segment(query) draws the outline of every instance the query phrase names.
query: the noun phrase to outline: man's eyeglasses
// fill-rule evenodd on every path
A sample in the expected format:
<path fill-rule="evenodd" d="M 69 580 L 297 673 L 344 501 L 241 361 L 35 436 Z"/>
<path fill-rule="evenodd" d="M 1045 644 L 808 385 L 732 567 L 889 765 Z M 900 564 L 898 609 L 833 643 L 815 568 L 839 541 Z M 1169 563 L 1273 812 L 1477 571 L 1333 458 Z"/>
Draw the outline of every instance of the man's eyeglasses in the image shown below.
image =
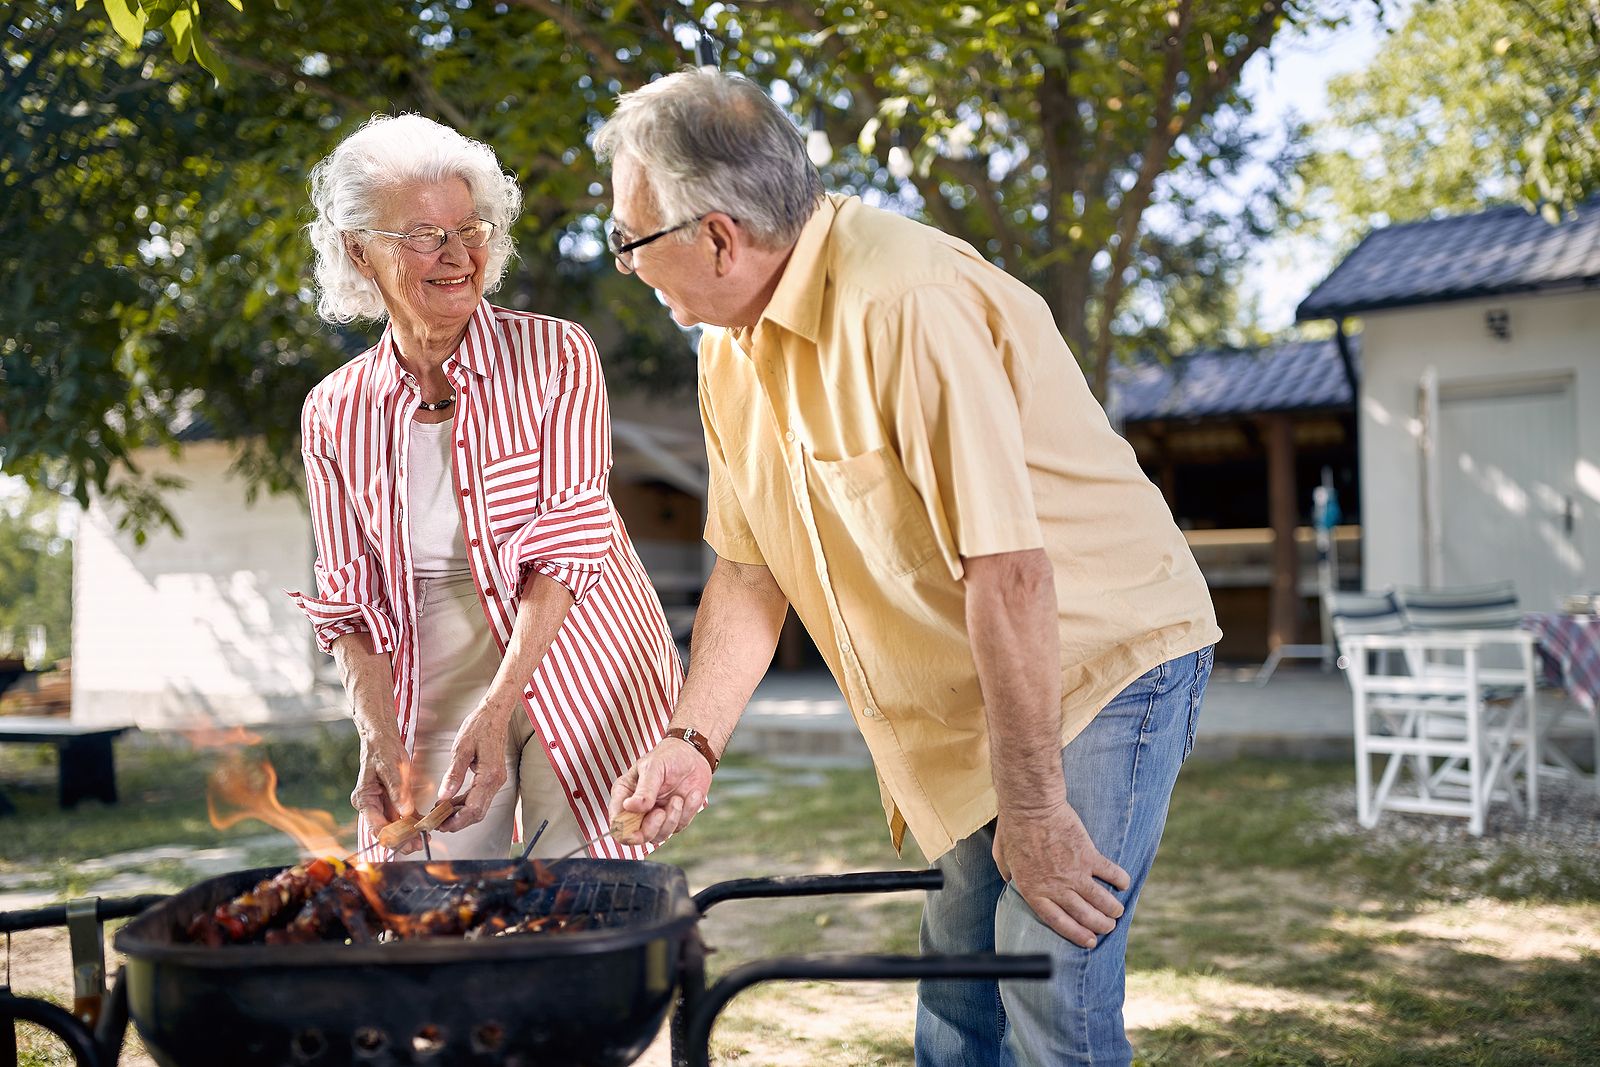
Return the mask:
<path fill-rule="evenodd" d="M 485 246 L 493 235 L 495 224 L 485 220 L 476 220 L 454 229 L 445 229 L 430 225 L 423 226 L 406 233 L 369 229 L 363 232 L 389 237 L 402 242 L 409 248 L 420 253 L 431 253 L 442 249 L 452 235 L 459 236 L 463 246 L 469 249 L 476 249 Z"/>
<path fill-rule="evenodd" d="M 607 234 L 607 246 L 612 255 L 626 264 L 629 263 L 633 251 L 701 221 L 705 216 L 701 215 L 643 237 L 635 238 L 624 229 L 618 227 L 614 221 L 608 223 Z"/>

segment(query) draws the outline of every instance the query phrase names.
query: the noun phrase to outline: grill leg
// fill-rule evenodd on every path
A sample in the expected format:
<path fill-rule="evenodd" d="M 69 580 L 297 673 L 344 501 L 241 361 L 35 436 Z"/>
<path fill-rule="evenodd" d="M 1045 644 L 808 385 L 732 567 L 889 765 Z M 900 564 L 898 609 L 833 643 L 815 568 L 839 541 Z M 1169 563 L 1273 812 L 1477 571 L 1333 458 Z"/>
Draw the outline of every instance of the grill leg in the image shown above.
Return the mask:
<path fill-rule="evenodd" d="M 775 957 L 733 968 L 697 999 L 689 1015 L 686 1039 L 687 1067 L 710 1067 L 710 1037 L 715 1018 L 737 993 L 758 983 L 781 980 L 846 980 L 999 979 L 1004 978 L 1049 979 L 1053 961 L 1046 955 L 975 954 L 938 956 L 900 956 L 886 955 Z"/>
<path fill-rule="evenodd" d="M 15 1017 L 5 1013 L 3 1019 L 0 1019 L 0 1067 L 18 1067 L 18 1052 Z M 9 987 L 0 986 L 0 1005 L 11 996 Z"/>
<path fill-rule="evenodd" d="M 697 1011 L 705 993 L 705 946 L 698 929 L 692 929 L 684 940 L 681 948 L 680 963 L 681 975 L 676 1007 L 670 1019 L 671 1051 L 671 1067 L 690 1067 L 689 1033 L 691 1021 Z"/>

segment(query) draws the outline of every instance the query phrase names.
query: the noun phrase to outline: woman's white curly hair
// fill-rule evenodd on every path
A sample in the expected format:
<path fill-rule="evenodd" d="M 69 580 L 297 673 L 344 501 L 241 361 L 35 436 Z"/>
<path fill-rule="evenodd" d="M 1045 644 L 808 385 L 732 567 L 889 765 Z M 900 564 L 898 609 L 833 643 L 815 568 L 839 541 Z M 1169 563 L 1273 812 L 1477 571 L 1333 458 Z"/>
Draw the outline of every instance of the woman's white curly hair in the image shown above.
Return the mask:
<path fill-rule="evenodd" d="M 311 198 L 317 217 L 307 228 L 314 248 L 318 315 L 330 324 L 383 319 L 388 315 L 377 285 L 360 274 L 345 251 L 343 234 L 381 226 L 376 210 L 381 194 L 398 186 L 436 183 L 458 177 L 467 184 L 480 217 L 495 224 L 485 271 L 485 294 L 496 291 L 515 248 L 510 231 L 521 210 L 522 193 L 515 178 L 503 170 L 492 148 L 416 113 L 395 116 L 375 115 L 310 171 Z"/>

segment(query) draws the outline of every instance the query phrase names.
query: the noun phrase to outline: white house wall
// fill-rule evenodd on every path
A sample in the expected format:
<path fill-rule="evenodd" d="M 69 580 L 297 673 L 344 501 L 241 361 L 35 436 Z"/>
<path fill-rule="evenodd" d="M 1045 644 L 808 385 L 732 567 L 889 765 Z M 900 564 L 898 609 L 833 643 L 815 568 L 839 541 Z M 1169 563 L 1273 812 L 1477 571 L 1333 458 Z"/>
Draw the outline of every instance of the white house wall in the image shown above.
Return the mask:
<path fill-rule="evenodd" d="M 223 444 L 203 442 L 184 447 L 181 464 L 164 453 L 148 452 L 139 458 L 144 471 L 181 476 L 189 487 L 166 498 L 185 536 L 155 530 L 142 547 L 120 531 L 99 501 L 92 504 L 80 523 L 75 553 L 72 717 L 84 723 L 132 723 L 146 727 L 174 727 L 195 723 L 230 724 L 336 716 L 338 711 L 314 685 L 313 666 L 317 657 L 307 623 L 281 590 L 307 588 L 313 580 L 309 523 L 295 497 L 261 495 L 249 504 L 240 480 L 228 477 L 229 451 Z"/>
<path fill-rule="evenodd" d="M 1424 582 L 1422 487 L 1418 385 L 1429 365 L 1436 367 L 1442 382 L 1566 372 L 1573 374 L 1578 424 L 1576 485 L 1578 489 L 1577 545 L 1589 569 L 1588 582 L 1600 580 L 1594 569 L 1600 558 L 1600 420 L 1593 416 L 1600 411 L 1600 293 L 1582 292 L 1550 296 L 1503 297 L 1373 313 L 1364 318 L 1362 341 L 1363 374 L 1360 411 L 1360 442 L 1365 578 L 1367 587 Z M 1510 341 L 1496 340 L 1486 328 L 1486 312 L 1492 308 L 1509 311 Z"/>

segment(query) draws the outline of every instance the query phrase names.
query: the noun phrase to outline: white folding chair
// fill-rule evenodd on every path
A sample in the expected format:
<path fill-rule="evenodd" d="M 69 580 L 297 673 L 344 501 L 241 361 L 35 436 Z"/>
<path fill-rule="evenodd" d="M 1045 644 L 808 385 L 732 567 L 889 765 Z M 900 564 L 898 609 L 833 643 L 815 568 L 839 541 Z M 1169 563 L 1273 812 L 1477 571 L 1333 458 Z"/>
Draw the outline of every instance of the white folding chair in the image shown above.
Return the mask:
<path fill-rule="evenodd" d="M 1490 801 L 1502 798 L 1531 819 L 1537 811 L 1534 660 L 1532 635 L 1519 630 L 1438 631 L 1408 629 L 1398 601 L 1390 592 L 1333 595 L 1330 615 L 1353 696 L 1359 820 L 1372 827 L 1383 809 L 1466 816 L 1471 834 L 1482 835 Z M 1483 660 L 1488 650 L 1504 650 L 1519 664 L 1516 670 L 1488 667 Z M 1373 759 L 1383 760 L 1381 775 L 1373 782 Z"/>

